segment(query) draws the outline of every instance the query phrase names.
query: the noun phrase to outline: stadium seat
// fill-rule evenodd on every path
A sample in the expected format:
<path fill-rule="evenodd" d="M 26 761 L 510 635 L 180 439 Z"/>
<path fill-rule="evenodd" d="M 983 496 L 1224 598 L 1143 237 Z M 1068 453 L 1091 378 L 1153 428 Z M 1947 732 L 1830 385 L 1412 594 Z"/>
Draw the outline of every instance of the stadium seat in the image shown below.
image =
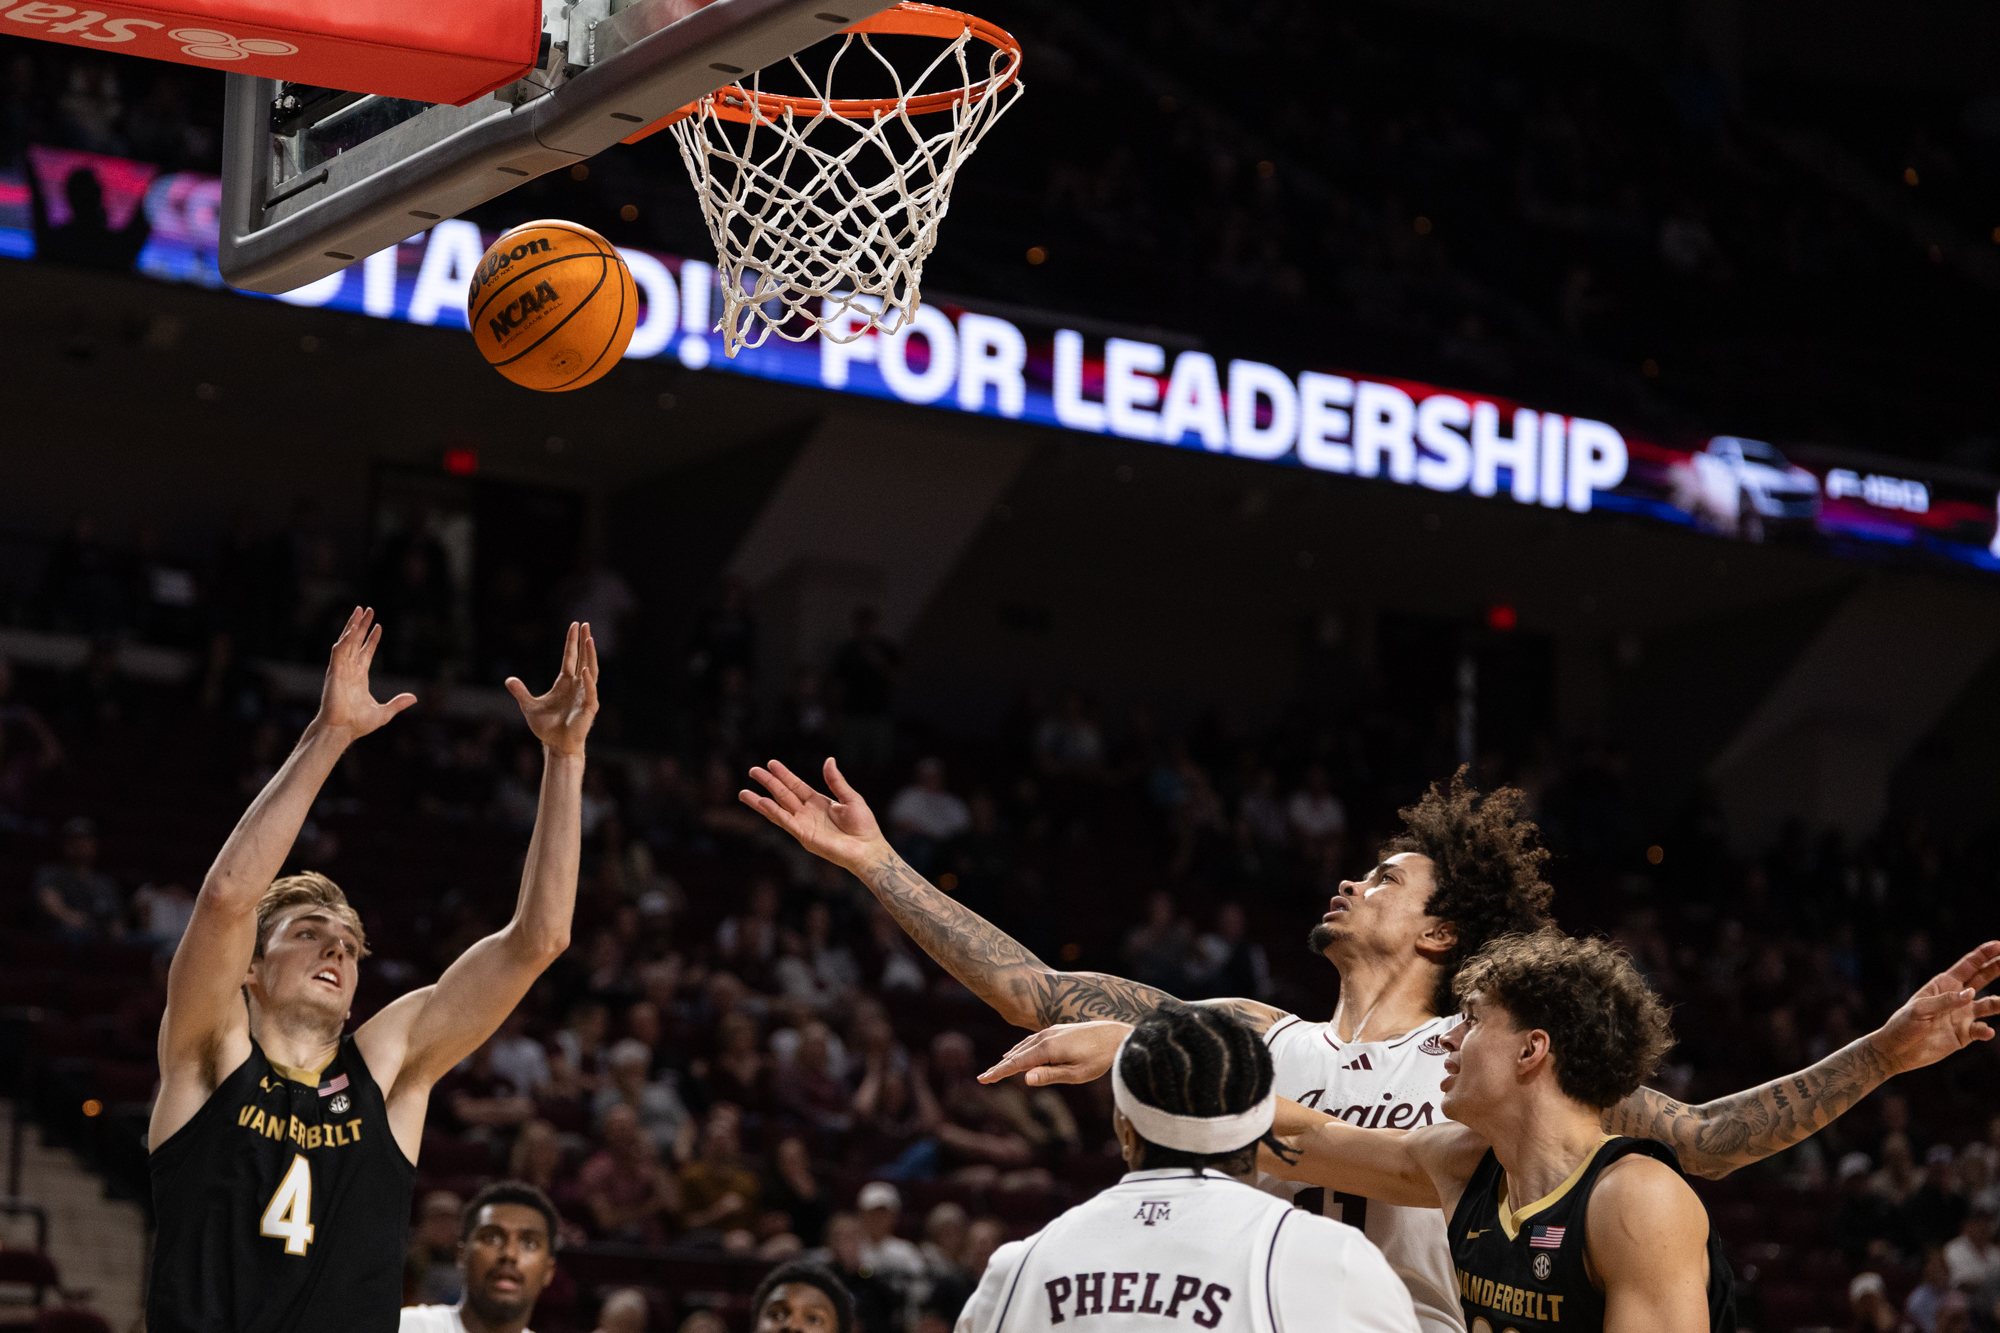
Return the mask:
<path fill-rule="evenodd" d="M 112 1333 L 110 1325 L 102 1316 L 91 1310 L 75 1308 L 62 1307 L 41 1310 L 34 1326 L 36 1333 Z"/>
<path fill-rule="evenodd" d="M 60 1271 L 45 1252 L 33 1249 L 0 1249 L 0 1328 L 33 1328 L 50 1292 L 61 1293 Z"/>

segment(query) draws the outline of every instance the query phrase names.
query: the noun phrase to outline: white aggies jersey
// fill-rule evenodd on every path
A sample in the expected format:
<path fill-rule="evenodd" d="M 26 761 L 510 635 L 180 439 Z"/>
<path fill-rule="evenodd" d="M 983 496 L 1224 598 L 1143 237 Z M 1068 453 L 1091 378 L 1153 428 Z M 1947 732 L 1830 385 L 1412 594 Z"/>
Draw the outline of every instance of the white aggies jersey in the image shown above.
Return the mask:
<path fill-rule="evenodd" d="M 1119 1183 L 1060 1215 L 1039 1233 L 997 1249 L 955 1328 L 960 1333 L 1121 1333 L 1399 1333 L 1420 1333 L 1407 1292 L 1380 1253 L 1355 1230 L 1305 1212 L 1218 1172 L 1176 1167 L 1127 1173 Z"/>
<path fill-rule="evenodd" d="M 1289 1015 L 1277 1021 L 1265 1035 L 1275 1066 L 1275 1089 L 1282 1096 L 1365 1128 L 1413 1128 L 1440 1122 L 1445 1035 L 1459 1021 L 1456 1015 L 1436 1018 L 1389 1040 L 1341 1043 L 1330 1023 L 1309 1023 Z M 1446 1219 L 1441 1210 L 1400 1207 L 1261 1174 L 1257 1185 L 1302 1207 L 1362 1229 L 1406 1284 L 1424 1333 L 1463 1333 L 1465 1328 L 1447 1235 Z"/>

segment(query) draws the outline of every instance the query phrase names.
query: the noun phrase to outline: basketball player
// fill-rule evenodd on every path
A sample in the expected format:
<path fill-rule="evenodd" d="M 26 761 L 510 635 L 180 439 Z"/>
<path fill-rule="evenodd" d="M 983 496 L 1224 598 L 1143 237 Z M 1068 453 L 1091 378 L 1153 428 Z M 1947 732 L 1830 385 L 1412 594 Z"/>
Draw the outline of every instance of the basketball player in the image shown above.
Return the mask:
<path fill-rule="evenodd" d="M 457 1264 L 463 1279 L 464 1295 L 458 1305 L 409 1306 L 401 1309 L 399 1333 L 532 1333 L 526 1327 L 538 1299 L 554 1276 L 558 1213 L 546 1195 L 534 1186 L 521 1181 L 501 1181 L 484 1187 L 463 1210 Z"/>
<path fill-rule="evenodd" d="M 998 1248 L 960 1317 L 955 1333 L 1030 1333 L 1066 1323 L 1105 1333 L 1175 1324 L 1221 1333 L 1417 1333 L 1409 1292 L 1374 1245 L 1355 1229 L 1300 1210 L 1250 1184 L 1261 1143 L 1269 1143 L 1277 1103 L 1270 1055 L 1258 1036 L 1223 1010 L 1173 1005 L 1157 1009 L 1132 1029 L 1113 1064 L 1114 1126 L 1128 1170 L 1120 1182 L 1064 1213 L 1036 1234 Z"/>
<path fill-rule="evenodd" d="M 1500 939 L 1461 970 L 1457 982 L 1463 1015 L 1447 1035 L 1442 1107 L 1450 1121 L 1401 1133 L 1372 1132 L 1320 1112 L 1288 1105 L 1279 1133 L 1303 1154 L 1286 1173 L 1403 1206 L 1438 1208 L 1449 1218 L 1448 1236 L 1464 1317 L 1475 1333 L 1503 1327 L 1522 1333 L 1734 1333 L 1733 1279 L 1702 1204 L 1682 1175 L 1673 1150 L 1655 1140 L 1605 1134 L 1603 1113 L 1632 1093 L 1674 1043 L 1666 1013 L 1628 958 L 1602 940 L 1575 939 L 1551 930 Z"/>
<path fill-rule="evenodd" d="M 1333 1020 L 1317 1024 L 1247 998 L 1212 1001 L 1267 1037 L 1280 1096 L 1371 1126 L 1403 1129 L 1437 1123 L 1446 1034 L 1455 1023 L 1454 976 L 1461 965 L 1498 935 L 1544 926 L 1552 891 L 1541 874 L 1548 855 L 1533 824 L 1519 817 L 1522 794 L 1507 788 L 1482 798 L 1465 786 L 1462 773 L 1400 812 L 1405 828 L 1363 880 L 1343 882 L 1307 942 L 1340 972 L 1339 998 Z M 988 1081 L 1026 1070 L 1030 1083 L 1085 1082 L 1103 1075 L 1128 1024 L 1172 997 L 1155 988 L 1099 973 L 1057 971 L 917 875 L 886 842 L 865 802 L 828 759 L 824 777 L 837 800 L 820 794 L 778 762 L 751 772 L 771 795 L 743 792 L 742 799 L 812 851 L 861 878 L 916 943 L 1014 1025 L 1037 1030 L 982 1079 Z M 1931 1063 L 1971 1041 L 1970 1028 L 2000 1003 L 1982 1000 L 1976 1016 L 1970 993 L 2000 975 L 2000 941 L 1974 952 L 1920 991 L 1880 1029 L 1795 1075 L 1692 1108 L 1643 1087 L 1607 1113 L 1607 1128 L 1672 1143 L 1690 1171 L 1717 1177 L 1789 1147 L 1816 1132 L 1894 1073 Z M 1368 1196 L 1268 1178 L 1261 1184 L 1365 1230 L 1408 1284 L 1425 1333 L 1461 1333 L 1462 1326 L 1441 1214 L 1372 1202 Z"/>
<path fill-rule="evenodd" d="M 366 947 L 361 921 L 332 880 L 310 872 L 274 881 L 323 782 L 347 748 L 416 701 L 408 694 L 378 703 L 369 691 L 368 668 L 381 634 L 370 610 L 355 609 L 332 651 L 318 715 L 227 840 L 202 885 L 189 928 L 173 960 L 159 1046 L 162 1081 L 149 1132 L 157 1230 L 147 1314 L 148 1333 L 394 1333 L 416 1160 L 432 1085 L 490 1035 L 567 944 L 577 882 L 585 740 L 597 709 L 595 652 L 588 625 L 570 625 L 559 675 L 548 693 L 535 698 L 517 678 L 506 681 L 545 754 L 540 806 L 512 920 L 460 956 L 436 983 L 400 997 L 350 1035 L 343 1035 Z"/>
<path fill-rule="evenodd" d="M 793 1260 L 768 1273 L 752 1295 L 753 1333 L 854 1333 L 856 1311 L 854 1299 L 835 1274 L 821 1264 Z"/>

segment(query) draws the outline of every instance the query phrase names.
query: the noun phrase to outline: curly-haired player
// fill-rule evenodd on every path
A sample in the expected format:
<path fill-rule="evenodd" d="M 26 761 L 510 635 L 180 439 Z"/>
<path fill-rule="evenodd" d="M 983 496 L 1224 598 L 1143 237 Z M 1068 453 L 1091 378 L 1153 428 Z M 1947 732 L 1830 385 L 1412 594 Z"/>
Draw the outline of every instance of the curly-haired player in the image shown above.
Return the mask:
<path fill-rule="evenodd" d="M 1434 1208 L 1449 1218 L 1448 1237 L 1464 1318 L 1476 1332 L 1502 1327 L 1536 1333 L 1735 1333 L 1732 1276 L 1702 1204 L 1681 1174 L 1673 1149 L 1650 1139 L 1609 1135 L 1601 1128 L 1605 1110 L 1632 1094 L 1673 1044 L 1667 1013 L 1628 959 L 1605 941 L 1570 938 L 1552 930 L 1502 938 L 1460 970 L 1455 990 L 1463 1015 L 1446 1036 L 1445 1122 L 1399 1134 L 1370 1133 L 1321 1112 L 1285 1105 L 1277 1118 L 1278 1132 L 1302 1153 L 1287 1173 L 1404 1206 Z"/>
<path fill-rule="evenodd" d="M 1515 790 L 1479 795 L 1459 774 L 1401 812 L 1405 826 L 1363 878 L 1343 882 L 1308 940 L 1339 972 L 1339 997 L 1332 1021 L 1318 1024 L 1247 998 L 1210 1001 L 1266 1036 L 1280 1095 L 1355 1125 L 1404 1130 L 1438 1123 L 1447 1034 L 1457 1021 L 1453 984 L 1465 962 L 1500 935 L 1533 932 L 1547 923 L 1551 889 L 1542 875 L 1548 855 Z M 818 792 L 778 762 L 751 772 L 771 795 L 742 792 L 743 800 L 812 851 L 861 878 L 918 945 L 1010 1022 L 1037 1031 L 983 1077 L 989 1081 L 1027 1070 L 1030 1083 L 1085 1082 L 1105 1074 L 1128 1025 L 1172 998 L 1156 988 L 1100 973 L 1058 971 L 917 875 L 888 844 L 865 802 L 828 759 L 824 772 L 833 797 Z M 2000 974 L 2000 941 L 1974 952 L 1916 994 L 1884 1027 L 1797 1074 L 1693 1108 L 1642 1088 L 1606 1110 L 1606 1129 L 1672 1143 L 1688 1170 L 1715 1177 L 1787 1148 L 1817 1131 L 1894 1073 L 1933 1062 L 1985 1032 L 1978 1019 L 2000 1009 L 2000 1001 L 1973 1002 L 1973 992 Z M 1268 1180 L 1266 1187 L 1365 1230 L 1407 1283 L 1426 1333 L 1454 1333 L 1464 1327 L 1441 1215 L 1296 1181 Z"/>
<path fill-rule="evenodd" d="M 1037 1233 L 997 1249 L 958 1322 L 957 1333 L 1038 1333 L 1062 1322 L 1111 1333 L 1185 1322 L 1212 1333 L 1418 1333 L 1410 1296 L 1377 1249 L 1350 1228 L 1300 1211 L 1249 1185 L 1261 1143 L 1268 1145 L 1277 1108 L 1271 1059 L 1256 1034 L 1221 1010 L 1172 1004 L 1159 1008 L 1130 1031 L 1113 1065 L 1114 1126 L 1128 1170 L 1118 1183 L 1061 1215 Z"/>

